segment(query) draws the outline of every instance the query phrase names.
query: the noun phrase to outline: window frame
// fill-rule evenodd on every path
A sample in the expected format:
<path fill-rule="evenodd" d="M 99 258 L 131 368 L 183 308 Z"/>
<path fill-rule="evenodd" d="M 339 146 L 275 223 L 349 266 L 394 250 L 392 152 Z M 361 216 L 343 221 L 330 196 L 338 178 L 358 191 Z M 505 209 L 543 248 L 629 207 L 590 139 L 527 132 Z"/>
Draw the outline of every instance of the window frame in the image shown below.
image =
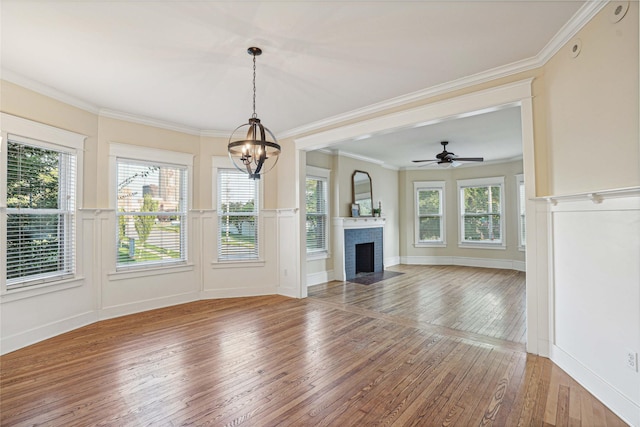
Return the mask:
<path fill-rule="evenodd" d="M 111 142 L 109 146 L 110 179 L 109 204 L 113 210 L 114 230 L 113 260 L 112 264 L 116 274 L 124 274 L 132 272 L 162 270 L 176 268 L 181 268 L 190 263 L 190 230 L 189 225 L 191 221 L 190 214 L 192 206 L 193 182 L 193 158 L 192 154 L 161 149 Z M 185 223 L 181 223 L 181 233 L 185 233 L 181 239 L 181 248 L 183 255 L 180 259 L 159 261 L 161 262 L 149 261 L 124 265 L 119 265 L 117 257 L 118 227 L 118 220 L 119 216 L 117 195 L 118 187 L 118 159 L 140 164 L 158 165 L 186 169 L 184 184 L 186 188 L 181 189 L 185 196 L 184 213 Z"/>
<path fill-rule="evenodd" d="M 15 143 L 63 153 L 71 156 L 70 160 L 74 163 L 75 175 L 72 185 L 73 201 L 68 203 L 66 210 L 59 206 L 56 211 L 65 211 L 67 227 L 64 233 L 67 249 L 64 256 L 69 271 L 56 274 L 30 275 L 24 280 L 14 280 L 8 284 L 7 275 L 7 253 L 6 246 L 8 213 L 14 209 L 7 206 L 7 185 L 0 186 L 0 234 L 4 242 L 0 247 L 0 257 L 3 261 L 0 265 L 0 275 L 1 279 L 0 294 L 7 297 L 11 294 L 27 291 L 28 295 L 35 295 L 79 285 L 78 281 L 82 279 L 82 262 L 78 255 L 82 253 L 82 240 L 79 214 L 82 204 L 83 161 L 84 143 L 87 136 L 4 113 L 0 113 L 0 121 L 2 125 L 0 132 L 0 175 L 6 178 L 8 171 L 8 145 L 10 141 Z M 69 179 L 69 175 L 59 175 L 59 183 Z M 62 190 L 67 190 L 67 184 L 61 184 Z"/>
<path fill-rule="evenodd" d="M 458 196 L 458 246 L 462 248 L 474 248 L 495 249 L 506 250 L 505 203 L 505 189 L 504 176 L 492 177 L 471 179 L 457 180 Z M 499 241 L 472 241 L 463 239 L 465 234 L 464 220 L 465 216 L 464 207 L 464 188 L 477 188 L 479 187 L 499 187 L 500 191 L 500 212 L 496 214 L 500 216 L 500 235 L 501 237 Z M 497 215 L 494 213 L 491 215 Z"/>
<path fill-rule="evenodd" d="M 261 267 L 265 265 L 264 252 L 265 243 L 264 238 L 264 212 L 263 204 L 264 186 L 263 179 L 256 180 L 258 201 L 256 222 L 258 229 L 257 233 L 258 245 L 258 253 L 257 258 L 220 258 L 219 249 L 220 230 L 219 223 L 219 216 L 218 171 L 220 169 L 227 169 L 242 174 L 234 165 L 228 156 L 212 156 L 212 210 L 215 216 L 214 223 L 215 230 L 214 259 L 211 264 L 214 268 L 231 267 Z M 250 179 L 247 174 L 247 179 Z"/>
<path fill-rule="evenodd" d="M 331 227 L 330 208 L 330 178 L 331 170 L 313 166 L 307 166 L 306 169 L 305 184 L 308 179 L 322 180 L 325 184 L 325 210 L 324 214 L 310 214 L 313 215 L 320 216 L 324 215 L 326 219 L 325 222 L 325 234 L 324 239 L 325 247 L 321 249 L 311 250 L 311 252 L 307 246 L 306 251 L 307 260 L 322 259 L 329 258 L 331 252 L 330 231 Z M 305 214 L 305 219 L 310 215 L 307 211 Z"/>
<path fill-rule="evenodd" d="M 516 185 L 516 206 L 517 218 L 518 240 L 518 248 L 521 252 L 526 250 L 526 235 L 522 235 L 526 233 L 526 198 L 524 177 L 523 173 L 515 175 Z"/>
<path fill-rule="evenodd" d="M 446 232 L 446 181 L 416 181 L 413 183 L 414 193 L 414 247 L 447 247 Z M 439 215 L 425 215 L 421 216 L 419 210 L 419 192 L 422 190 L 433 191 L 435 190 L 439 192 L 440 198 Z M 440 216 L 440 239 L 436 240 L 420 240 L 420 218 L 425 216 L 431 217 L 436 216 Z"/>

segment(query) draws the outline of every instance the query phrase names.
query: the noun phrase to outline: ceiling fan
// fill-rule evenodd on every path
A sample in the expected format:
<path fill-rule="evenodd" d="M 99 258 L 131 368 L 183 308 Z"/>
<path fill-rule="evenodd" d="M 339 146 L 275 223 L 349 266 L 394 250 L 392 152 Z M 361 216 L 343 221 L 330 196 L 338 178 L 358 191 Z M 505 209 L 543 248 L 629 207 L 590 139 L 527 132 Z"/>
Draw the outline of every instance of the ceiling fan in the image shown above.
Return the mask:
<path fill-rule="evenodd" d="M 485 158 L 481 157 L 460 157 L 456 155 L 452 152 L 447 152 L 446 147 L 449 141 L 442 141 L 441 144 L 443 147 L 443 151 L 435 156 L 437 159 L 419 160 L 413 160 L 414 163 L 418 163 L 429 162 L 424 165 L 435 163 L 446 166 L 452 167 L 456 167 L 461 165 L 463 161 L 476 162 L 483 162 Z"/>

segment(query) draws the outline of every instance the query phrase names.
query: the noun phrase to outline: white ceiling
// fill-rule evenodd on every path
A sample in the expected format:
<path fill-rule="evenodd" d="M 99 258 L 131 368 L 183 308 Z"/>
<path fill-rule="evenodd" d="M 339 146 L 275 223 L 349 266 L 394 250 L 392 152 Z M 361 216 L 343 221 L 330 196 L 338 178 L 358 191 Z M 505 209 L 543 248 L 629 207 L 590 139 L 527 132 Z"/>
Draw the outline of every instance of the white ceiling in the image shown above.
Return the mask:
<path fill-rule="evenodd" d="M 440 141 L 448 141 L 447 151 L 455 153 L 458 157 L 484 157 L 484 163 L 466 162 L 462 166 L 474 166 L 512 160 L 522 159 L 522 139 L 520 107 L 511 107 L 466 117 L 452 119 L 421 127 L 416 127 L 373 135 L 369 137 L 335 144 L 330 147 L 332 151 L 380 164 L 389 167 L 401 169 L 438 168 L 438 164 L 415 164 L 412 160 L 434 159 L 443 149 Z"/>
<path fill-rule="evenodd" d="M 264 54 L 257 58 L 257 115 L 277 136 L 309 124 L 469 76 L 536 57 L 586 2 L 578 1 L 240 1 L 140 0 L 136 1 L 67 1 L 1 0 L 1 40 L 0 63 L 4 79 L 52 88 L 102 111 L 109 110 L 176 124 L 195 130 L 230 131 L 251 117 L 252 61 L 245 49 L 254 45 L 263 48 Z M 451 150 L 461 155 L 490 155 L 487 149 L 475 150 L 464 145 L 488 141 L 499 129 L 454 132 L 456 125 L 443 123 L 440 128 L 421 134 L 426 128 L 404 132 L 399 136 L 414 141 L 410 158 L 427 158 L 435 154 L 433 148 L 418 148 L 418 141 L 451 140 Z M 380 138 L 383 147 L 389 147 L 389 136 Z"/>

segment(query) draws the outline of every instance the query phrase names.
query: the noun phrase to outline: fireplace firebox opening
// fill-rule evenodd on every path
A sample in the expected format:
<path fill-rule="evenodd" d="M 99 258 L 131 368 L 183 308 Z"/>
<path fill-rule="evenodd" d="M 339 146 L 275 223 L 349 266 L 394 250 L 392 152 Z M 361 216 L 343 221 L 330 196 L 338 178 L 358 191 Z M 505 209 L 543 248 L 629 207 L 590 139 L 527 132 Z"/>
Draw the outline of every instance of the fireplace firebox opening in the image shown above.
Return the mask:
<path fill-rule="evenodd" d="M 374 261 L 374 242 L 367 243 L 355 244 L 356 274 L 363 273 L 367 273 L 374 272 L 375 268 Z"/>

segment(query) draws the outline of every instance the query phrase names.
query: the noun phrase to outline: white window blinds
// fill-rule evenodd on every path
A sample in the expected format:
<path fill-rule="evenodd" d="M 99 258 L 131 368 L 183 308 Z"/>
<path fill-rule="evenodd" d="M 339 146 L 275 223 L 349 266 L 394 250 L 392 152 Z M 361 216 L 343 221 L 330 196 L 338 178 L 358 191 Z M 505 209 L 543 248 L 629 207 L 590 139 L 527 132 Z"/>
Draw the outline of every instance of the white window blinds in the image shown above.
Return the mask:
<path fill-rule="evenodd" d="M 257 180 L 249 179 L 247 175 L 234 169 L 228 169 L 218 168 L 217 173 L 217 179 L 218 247 L 218 259 L 223 261 L 236 260 L 250 260 L 259 258 L 259 189 Z"/>
<path fill-rule="evenodd" d="M 307 254 L 327 252 L 328 228 L 328 183 L 327 179 L 319 177 L 306 177 L 306 240 Z"/>
<path fill-rule="evenodd" d="M 6 263 L 7 289 L 60 279 L 75 274 L 75 248 L 76 158 L 75 153 L 57 149 L 46 143 L 23 141 L 10 137 L 7 144 L 7 174 Z"/>
<path fill-rule="evenodd" d="M 117 158 L 117 269 L 133 267 L 172 264 L 186 261 L 187 257 L 186 245 L 187 227 L 187 166 L 150 163 L 136 160 Z"/>

